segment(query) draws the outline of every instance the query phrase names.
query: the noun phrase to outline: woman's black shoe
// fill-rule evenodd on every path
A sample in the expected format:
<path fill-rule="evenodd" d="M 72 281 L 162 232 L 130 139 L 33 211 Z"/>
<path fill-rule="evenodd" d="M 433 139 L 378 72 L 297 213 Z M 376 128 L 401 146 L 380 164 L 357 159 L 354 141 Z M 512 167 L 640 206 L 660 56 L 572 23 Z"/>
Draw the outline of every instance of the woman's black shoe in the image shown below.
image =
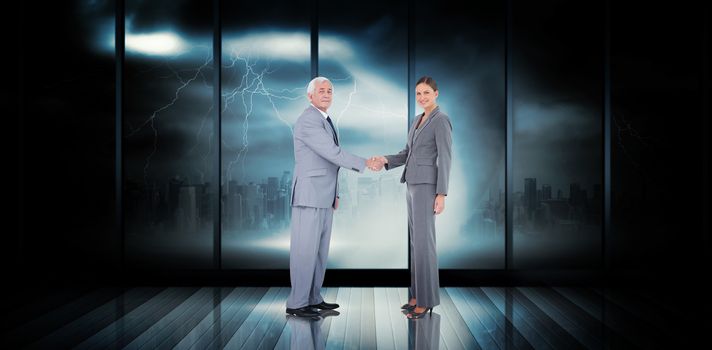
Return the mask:
<path fill-rule="evenodd" d="M 402 311 L 403 310 L 409 311 L 409 312 L 413 310 L 416 306 L 417 305 L 411 305 L 408 303 L 407 303 L 401 306 Z"/>
<path fill-rule="evenodd" d="M 432 316 L 432 307 L 428 308 L 426 308 L 423 312 L 419 313 L 414 311 L 414 309 L 409 313 L 408 314 L 408 318 L 413 319 L 419 319 L 424 317 L 426 313 L 430 312 L 431 318 Z"/>

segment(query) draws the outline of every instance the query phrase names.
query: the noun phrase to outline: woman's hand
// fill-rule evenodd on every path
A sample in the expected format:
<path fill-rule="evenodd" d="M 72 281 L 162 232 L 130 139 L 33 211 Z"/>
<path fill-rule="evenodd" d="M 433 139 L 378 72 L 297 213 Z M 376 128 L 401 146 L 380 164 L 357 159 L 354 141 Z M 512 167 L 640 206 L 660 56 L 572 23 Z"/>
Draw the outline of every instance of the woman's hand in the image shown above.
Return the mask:
<path fill-rule="evenodd" d="M 435 199 L 434 208 L 434 212 L 436 215 L 441 213 L 444 211 L 445 205 L 445 195 L 439 194 L 437 194 Z"/>

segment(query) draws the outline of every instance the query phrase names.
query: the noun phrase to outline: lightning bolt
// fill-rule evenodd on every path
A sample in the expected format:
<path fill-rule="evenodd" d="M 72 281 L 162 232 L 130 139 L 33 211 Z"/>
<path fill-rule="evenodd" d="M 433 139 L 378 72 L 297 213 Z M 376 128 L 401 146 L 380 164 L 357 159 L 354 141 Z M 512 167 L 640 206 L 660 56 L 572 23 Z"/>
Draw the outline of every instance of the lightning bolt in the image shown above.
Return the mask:
<path fill-rule="evenodd" d="M 223 95 L 224 103 L 223 113 L 228 116 L 227 112 L 235 103 L 240 103 L 244 112 L 244 117 L 242 124 L 241 144 L 238 149 L 233 148 L 223 141 L 223 145 L 237 154 L 229 162 L 226 168 L 226 175 L 227 181 L 232 180 L 233 167 L 237 164 L 241 164 L 241 179 L 245 173 L 245 162 L 249 149 L 249 122 L 253 112 L 255 95 L 266 97 L 275 115 L 289 130 L 293 136 L 292 126 L 282 115 L 275 102 L 277 100 L 286 100 L 293 101 L 303 97 L 303 92 L 306 86 L 290 89 L 283 89 L 277 90 L 269 88 L 265 84 L 264 78 L 272 74 L 277 70 L 270 70 L 271 62 L 265 63 L 265 68 L 258 71 L 256 67 L 260 60 L 253 60 L 249 55 L 243 56 L 237 51 L 232 51 L 229 65 L 222 66 L 226 70 L 233 69 L 237 71 L 243 70 L 244 72 L 240 77 L 240 84 Z"/>
<path fill-rule="evenodd" d="M 201 117 L 201 121 L 200 126 L 196 134 L 195 139 L 195 143 L 190 149 L 187 154 L 189 155 L 193 153 L 200 143 L 200 136 L 211 111 L 212 111 L 214 106 L 212 103 L 211 105 L 205 114 Z M 211 132 L 208 137 L 207 144 L 207 149 L 205 153 L 201 154 L 201 157 L 203 165 L 203 169 L 208 169 L 210 165 L 209 162 L 209 156 L 212 150 L 212 139 L 215 133 L 216 132 Z M 200 176 L 200 183 L 205 183 L 205 175 L 204 171 L 197 167 L 196 170 Z"/>
<path fill-rule="evenodd" d="M 147 126 L 150 126 L 153 136 L 153 147 L 146 159 L 144 163 L 143 173 L 144 183 L 148 186 L 148 176 L 151 160 L 157 151 L 158 141 L 158 131 L 155 125 L 156 119 L 164 112 L 170 109 L 180 97 L 182 92 L 192 83 L 202 76 L 204 82 L 206 81 L 202 71 L 207 68 L 212 61 L 212 55 L 208 53 L 202 65 L 193 69 L 186 69 L 179 71 L 174 69 L 169 65 L 164 65 L 171 71 L 171 75 L 179 81 L 180 85 L 176 90 L 173 97 L 169 102 L 155 110 L 151 114 L 147 119 L 136 128 L 133 128 L 129 123 L 130 131 L 126 138 L 132 137 L 141 131 Z M 182 77 L 180 71 L 195 71 L 187 80 Z M 209 112 L 213 107 L 211 106 L 208 112 L 203 117 L 200 128 L 196 137 L 197 139 L 202 131 L 202 127 Z M 201 175 L 201 180 L 204 180 L 203 171 L 198 171 Z M 205 161 L 208 155 L 203 155 Z M 158 68 L 155 67 L 148 70 L 148 71 Z M 191 150 L 196 147 L 194 145 Z M 169 78 L 167 76 L 162 78 Z"/>
<path fill-rule="evenodd" d="M 340 122 L 345 112 L 350 108 L 352 101 L 353 97 L 356 93 L 356 80 L 352 77 L 351 76 L 344 78 L 340 79 L 336 79 L 333 81 L 337 81 L 352 80 L 353 84 L 353 88 L 349 93 L 346 105 L 344 107 L 340 113 L 338 114 L 336 122 L 336 127 L 337 137 L 340 137 Z"/>
<path fill-rule="evenodd" d="M 367 106 L 353 103 L 353 99 L 356 94 L 358 94 L 357 88 L 357 84 L 356 79 L 352 76 L 348 76 L 348 77 L 336 79 L 332 79 L 332 82 L 352 80 L 352 88 L 348 95 L 347 102 L 342 110 L 337 114 L 335 126 L 338 136 L 340 136 L 340 130 L 339 126 L 341 120 L 349 109 L 354 108 L 361 109 L 376 115 L 389 115 L 398 118 L 402 118 L 403 116 L 393 112 L 388 111 L 383 108 L 377 109 Z M 380 106 L 383 107 L 382 101 L 379 97 Z"/>

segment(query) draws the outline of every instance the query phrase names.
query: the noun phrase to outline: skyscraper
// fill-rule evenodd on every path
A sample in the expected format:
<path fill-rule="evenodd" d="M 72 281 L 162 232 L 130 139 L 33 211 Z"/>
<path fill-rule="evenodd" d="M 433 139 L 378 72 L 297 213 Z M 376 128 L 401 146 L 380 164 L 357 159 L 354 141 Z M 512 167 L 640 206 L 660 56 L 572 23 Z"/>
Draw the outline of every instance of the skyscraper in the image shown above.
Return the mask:
<path fill-rule="evenodd" d="M 544 201 L 552 199 L 552 190 L 551 185 L 545 184 L 543 184 L 542 187 L 542 200 L 544 200 Z"/>
<path fill-rule="evenodd" d="M 290 171 L 284 171 L 280 181 L 280 187 L 281 189 L 285 189 L 289 192 L 291 189 L 291 181 L 292 179 Z"/>
<path fill-rule="evenodd" d="M 279 190 L 279 185 L 277 177 L 268 177 L 266 186 L 265 187 L 265 212 L 266 216 L 273 218 L 277 216 L 277 198 Z"/>
<path fill-rule="evenodd" d="M 578 183 L 571 183 L 570 186 L 570 192 L 569 201 L 571 205 L 576 206 L 583 204 L 583 200 L 586 198 L 582 198 L 583 196 L 580 186 Z"/>
<path fill-rule="evenodd" d="M 532 219 L 538 203 L 537 198 L 536 178 L 525 178 L 525 201 L 527 209 L 528 218 Z"/>
<path fill-rule="evenodd" d="M 197 195 L 196 186 L 182 186 L 178 193 L 178 212 L 179 214 L 178 218 L 179 227 L 189 232 L 195 231 L 197 227 L 198 210 L 197 201 Z"/>

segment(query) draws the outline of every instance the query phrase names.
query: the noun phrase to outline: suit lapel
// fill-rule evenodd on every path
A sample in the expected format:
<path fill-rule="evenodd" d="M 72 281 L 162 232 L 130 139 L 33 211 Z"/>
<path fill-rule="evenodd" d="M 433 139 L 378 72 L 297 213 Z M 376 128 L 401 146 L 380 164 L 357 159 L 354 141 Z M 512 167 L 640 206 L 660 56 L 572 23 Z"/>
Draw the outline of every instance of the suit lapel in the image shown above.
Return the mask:
<path fill-rule="evenodd" d="M 437 106 L 436 110 L 433 111 L 432 115 L 428 117 L 428 118 L 425 122 L 425 124 L 418 128 L 415 133 L 413 143 L 415 143 L 415 141 L 422 131 L 430 124 L 432 120 L 438 116 L 439 111 Z"/>
<path fill-rule="evenodd" d="M 332 139 L 337 140 L 338 138 L 335 133 L 335 128 L 333 131 L 327 120 L 326 120 L 318 109 L 312 105 L 311 105 L 307 108 L 312 108 L 317 115 L 322 121 L 322 123 L 325 129 L 332 135 Z"/>
<path fill-rule="evenodd" d="M 411 127 L 409 131 L 408 139 L 409 147 L 412 149 L 413 144 L 415 139 L 416 129 L 416 127 L 418 124 L 422 115 L 421 113 L 416 119 L 414 123 Z"/>

